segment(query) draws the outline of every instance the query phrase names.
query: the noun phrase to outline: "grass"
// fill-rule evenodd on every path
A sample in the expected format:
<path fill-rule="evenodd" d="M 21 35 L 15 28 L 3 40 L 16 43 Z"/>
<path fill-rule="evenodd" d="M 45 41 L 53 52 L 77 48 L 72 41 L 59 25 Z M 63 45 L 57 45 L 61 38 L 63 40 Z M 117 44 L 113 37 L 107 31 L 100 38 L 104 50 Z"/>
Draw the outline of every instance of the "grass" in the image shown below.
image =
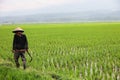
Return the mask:
<path fill-rule="evenodd" d="M 35 79 L 36 80 L 54 80 L 52 79 L 61 80 L 119 80 L 120 78 L 120 27 L 120 23 L 71 23 L 69 24 L 24 24 L 4 25 L 0 26 L 0 50 L 1 48 L 0 57 L 0 62 L 1 60 L 0 67 L 0 79 L 18 80 L 22 80 L 26 79 L 27 80 L 31 80 Z M 33 61 L 31 63 L 27 62 L 28 67 L 25 71 L 22 69 L 16 69 L 14 64 L 13 55 L 11 52 L 12 46 L 12 41 L 13 37 L 12 30 L 17 26 L 19 26 L 23 28 L 28 38 L 30 51 L 33 57 Z M 26 53 L 27 60 L 29 61 L 29 57 Z"/>

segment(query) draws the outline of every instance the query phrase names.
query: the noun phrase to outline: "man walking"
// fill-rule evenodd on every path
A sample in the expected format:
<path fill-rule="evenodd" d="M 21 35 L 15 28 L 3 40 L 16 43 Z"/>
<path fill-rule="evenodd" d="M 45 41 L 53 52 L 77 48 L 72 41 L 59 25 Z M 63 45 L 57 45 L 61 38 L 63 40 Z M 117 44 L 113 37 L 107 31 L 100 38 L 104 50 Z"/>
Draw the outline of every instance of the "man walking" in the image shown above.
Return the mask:
<path fill-rule="evenodd" d="M 16 67 L 19 68 L 20 66 L 19 61 L 18 60 L 20 56 L 22 59 L 23 64 L 23 68 L 26 69 L 26 64 L 25 51 L 28 51 L 28 43 L 27 38 L 25 34 L 23 34 L 24 30 L 19 27 L 15 29 L 11 32 L 16 33 L 14 34 L 13 43 L 13 50 L 12 50 L 14 54 L 14 61 L 15 59 Z"/>

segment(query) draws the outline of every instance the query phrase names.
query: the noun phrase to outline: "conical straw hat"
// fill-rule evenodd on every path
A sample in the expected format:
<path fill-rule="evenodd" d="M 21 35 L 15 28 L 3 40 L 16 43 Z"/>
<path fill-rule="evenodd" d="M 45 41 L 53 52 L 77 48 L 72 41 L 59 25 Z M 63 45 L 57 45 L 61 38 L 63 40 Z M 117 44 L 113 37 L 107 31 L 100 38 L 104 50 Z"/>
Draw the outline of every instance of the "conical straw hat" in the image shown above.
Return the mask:
<path fill-rule="evenodd" d="M 18 27 L 16 28 L 12 31 L 13 33 L 20 32 L 24 32 L 24 30 L 22 28 Z"/>

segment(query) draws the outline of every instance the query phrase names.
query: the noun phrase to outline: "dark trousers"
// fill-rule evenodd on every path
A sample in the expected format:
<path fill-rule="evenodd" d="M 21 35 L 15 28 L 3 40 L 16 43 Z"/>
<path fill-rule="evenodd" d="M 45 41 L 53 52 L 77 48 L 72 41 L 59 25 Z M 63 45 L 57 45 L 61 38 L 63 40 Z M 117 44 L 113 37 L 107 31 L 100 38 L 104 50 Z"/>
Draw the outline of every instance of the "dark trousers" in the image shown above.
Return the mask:
<path fill-rule="evenodd" d="M 25 53 L 23 52 L 17 52 L 15 53 L 14 54 L 14 58 L 16 65 L 17 68 L 21 67 L 20 66 L 18 59 L 19 61 L 19 57 L 21 57 L 23 63 L 23 67 L 25 70 L 26 66 L 26 62 Z"/>

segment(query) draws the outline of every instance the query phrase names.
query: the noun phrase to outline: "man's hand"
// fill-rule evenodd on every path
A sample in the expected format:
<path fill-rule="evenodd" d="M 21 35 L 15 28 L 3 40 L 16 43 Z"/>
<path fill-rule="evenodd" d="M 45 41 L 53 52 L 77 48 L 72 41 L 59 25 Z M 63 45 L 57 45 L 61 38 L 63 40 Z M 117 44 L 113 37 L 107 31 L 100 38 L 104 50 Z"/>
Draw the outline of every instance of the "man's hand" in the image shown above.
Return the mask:
<path fill-rule="evenodd" d="M 26 49 L 26 52 L 28 52 L 28 49 Z"/>
<path fill-rule="evenodd" d="M 12 50 L 12 53 L 15 53 L 15 50 Z"/>

